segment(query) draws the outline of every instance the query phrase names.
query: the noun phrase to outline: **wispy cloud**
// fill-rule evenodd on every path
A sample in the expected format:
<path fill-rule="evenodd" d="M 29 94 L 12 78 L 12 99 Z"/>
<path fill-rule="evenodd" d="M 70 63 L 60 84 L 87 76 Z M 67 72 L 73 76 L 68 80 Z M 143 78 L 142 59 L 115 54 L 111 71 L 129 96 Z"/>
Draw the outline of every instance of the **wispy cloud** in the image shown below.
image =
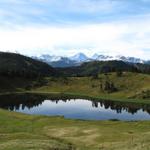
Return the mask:
<path fill-rule="evenodd" d="M 42 24 L 53 25 L 73 23 L 88 23 L 109 21 L 121 19 L 148 13 L 150 13 L 149 6 L 150 8 L 150 2 L 141 0 L 133 1 L 135 2 L 128 0 L 56 0 L 2 0 L 0 2 L 0 24 L 8 24 L 8 22 L 12 25 L 19 24 L 17 25 Z"/>

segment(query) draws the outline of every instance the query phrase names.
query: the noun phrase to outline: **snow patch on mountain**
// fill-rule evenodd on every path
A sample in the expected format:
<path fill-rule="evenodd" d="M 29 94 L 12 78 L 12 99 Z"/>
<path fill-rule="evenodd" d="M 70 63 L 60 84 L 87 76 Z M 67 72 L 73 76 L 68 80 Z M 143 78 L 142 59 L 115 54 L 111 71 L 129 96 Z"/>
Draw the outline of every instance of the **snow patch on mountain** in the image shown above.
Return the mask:
<path fill-rule="evenodd" d="M 71 60 L 79 62 L 84 62 L 88 60 L 89 58 L 83 53 L 79 53 L 75 55 L 70 57 Z"/>

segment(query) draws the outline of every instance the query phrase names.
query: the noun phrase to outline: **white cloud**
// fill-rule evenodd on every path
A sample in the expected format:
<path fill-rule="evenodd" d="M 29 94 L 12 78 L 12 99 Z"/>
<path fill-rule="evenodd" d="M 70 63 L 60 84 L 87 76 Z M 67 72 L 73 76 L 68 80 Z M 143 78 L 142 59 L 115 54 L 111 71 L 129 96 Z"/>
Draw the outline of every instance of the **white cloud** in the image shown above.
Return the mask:
<path fill-rule="evenodd" d="M 102 24 L 85 25 L 73 27 L 39 27 L 33 28 L 31 27 L 21 28 L 17 30 L 0 30 L 0 50 L 6 51 L 7 50 L 15 51 L 16 50 L 22 53 L 31 55 L 35 54 L 48 53 L 52 53 L 58 55 L 69 55 L 80 51 L 84 52 L 90 56 L 96 52 L 105 53 L 111 55 L 117 55 L 134 56 L 149 59 L 150 57 L 150 50 L 148 50 L 149 46 L 150 30 L 150 21 L 144 22 L 121 22 Z M 146 51 L 143 49 L 147 49 Z"/>

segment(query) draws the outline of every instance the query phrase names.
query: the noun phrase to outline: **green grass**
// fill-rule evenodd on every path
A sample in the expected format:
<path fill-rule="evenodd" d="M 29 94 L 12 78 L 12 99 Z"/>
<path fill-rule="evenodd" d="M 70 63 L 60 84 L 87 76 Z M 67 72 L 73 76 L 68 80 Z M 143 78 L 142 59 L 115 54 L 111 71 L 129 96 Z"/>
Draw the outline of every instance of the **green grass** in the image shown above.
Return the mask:
<path fill-rule="evenodd" d="M 15 92 L 31 92 L 38 93 L 55 94 L 59 94 L 63 93 L 65 95 L 87 98 L 114 100 L 116 101 L 127 102 L 139 103 L 150 104 L 150 100 L 149 96 L 146 98 L 142 98 L 146 95 L 150 95 L 150 75 L 137 73 L 131 73 L 128 72 L 124 73 L 122 77 L 118 77 L 117 78 L 116 73 L 111 73 L 108 75 L 109 81 L 113 82 L 117 88 L 119 90 L 118 91 L 111 93 L 109 93 L 100 89 L 100 83 L 104 83 L 107 77 L 103 74 L 99 75 L 99 79 L 93 79 L 90 77 L 77 77 L 67 78 L 67 81 L 63 78 L 47 78 L 43 79 L 46 81 L 37 81 L 37 79 L 33 80 L 24 79 L 18 78 L 13 78 L 13 80 L 5 77 L 1 78 L 0 79 L 1 84 L 0 85 L 0 94 L 3 94 Z"/>
<path fill-rule="evenodd" d="M 62 117 L 52 117 L 40 116 L 26 115 L 18 113 L 5 111 L 0 109 L 0 150 L 61 150 L 68 150 L 72 149 L 83 150 L 101 150 L 99 149 L 106 150 L 149 150 L 150 146 L 150 121 L 127 122 L 119 121 L 88 121 L 65 119 Z"/>
<path fill-rule="evenodd" d="M 139 93 L 142 93 L 142 91 L 149 91 L 150 89 L 150 75 L 135 73 L 124 73 L 122 77 L 117 77 L 115 73 L 110 73 L 108 76 L 109 80 L 114 83 L 118 90 L 117 92 L 109 93 L 100 89 L 100 83 L 106 82 L 105 81 L 105 75 L 100 75 L 99 79 L 91 79 L 91 77 L 76 77 L 68 78 L 68 81 L 64 81 L 64 79 L 60 78 L 59 79 L 47 78 L 47 85 L 36 88 L 34 88 L 30 91 L 36 92 L 51 93 L 59 92 L 57 93 L 63 93 L 75 95 L 82 95 L 92 97 L 115 100 L 126 101 L 146 103 L 150 103 L 150 98 L 143 99 L 142 96 L 138 98 Z"/>

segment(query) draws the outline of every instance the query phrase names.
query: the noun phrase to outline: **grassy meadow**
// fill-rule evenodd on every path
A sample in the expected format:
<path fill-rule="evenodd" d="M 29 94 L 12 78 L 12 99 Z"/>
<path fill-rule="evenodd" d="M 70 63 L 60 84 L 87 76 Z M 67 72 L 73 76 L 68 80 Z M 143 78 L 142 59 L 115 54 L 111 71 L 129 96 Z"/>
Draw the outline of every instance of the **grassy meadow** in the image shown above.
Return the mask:
<path fill-rule="evenodd" d="M 40 87 L 33 87 L 31 91 L 40 92 L 48 92 L 55 93 L 55 92 L 72 94 L 77 95 L 83 95 L 100 98 L 125 101 L 140 102 L 142 103 L 145 102 L 149 103 L 150 77 L 150 75 L 145 74 L 133 73 L 125 72 L 121 77 L 117 77 L 115 73 L 108 73 L 107 77 L 103 74 L 99 75 L 99 77 L 95 79 L 91 77 L 73 77 L 65 79 L 61 78 L 47 78 L 46 81 L 46 85 L 44 85 Z M 100 88 L 100 84 L 104 84 L 104 83 L 106 79 L 114 83 L 117 89 L 116 93 L 115 91 L 110 93 L 105 91 Z M 143 94 L 147 93 L 147 97 Z"/>
<path fill-rule="evenodd" d="M 119 100 L 123 101 L 125 100 L 129 101 L 142 102 L 140 103 L 147 101 L 149 104 L 150 94 L 150 75 L 146 74 L 134 73 L 128 72 L 124 72 L 122 76 L 118 77 L 115 73 L 110 73 L 106 76 L 105 74 L 100 74 L 98 78 L 88 77 L 49 77 L 42 79 L 35 78 L 34 80 L 28 79 L 24 79 L 15 77 L 13 78 L 1 77 L 0 80 L 1 84 L 0 85 L 0 93 L 2 94 L 16 92 L 28 92 L 49 93 L 64 93 L 74 95 L 81 95 L 95 97 L 113 100 Z M 118 90 L 114 92 L 108 92 L 100 88 L 101 84 L 104 84 L 106 80 L 112 82 L 115 86 Z"/>
<path fill-rule="evenodd" d="M 136 121 L 132 122 L 114 121 L 88 121 L 65 119 L 62 117 L 53 117 L 39 116 L 27 115 L 19 113 L 11 112 L 0 110 L 0 150 L 61 150 L 149 150 L 150 146 L 150 121 Z"/>

